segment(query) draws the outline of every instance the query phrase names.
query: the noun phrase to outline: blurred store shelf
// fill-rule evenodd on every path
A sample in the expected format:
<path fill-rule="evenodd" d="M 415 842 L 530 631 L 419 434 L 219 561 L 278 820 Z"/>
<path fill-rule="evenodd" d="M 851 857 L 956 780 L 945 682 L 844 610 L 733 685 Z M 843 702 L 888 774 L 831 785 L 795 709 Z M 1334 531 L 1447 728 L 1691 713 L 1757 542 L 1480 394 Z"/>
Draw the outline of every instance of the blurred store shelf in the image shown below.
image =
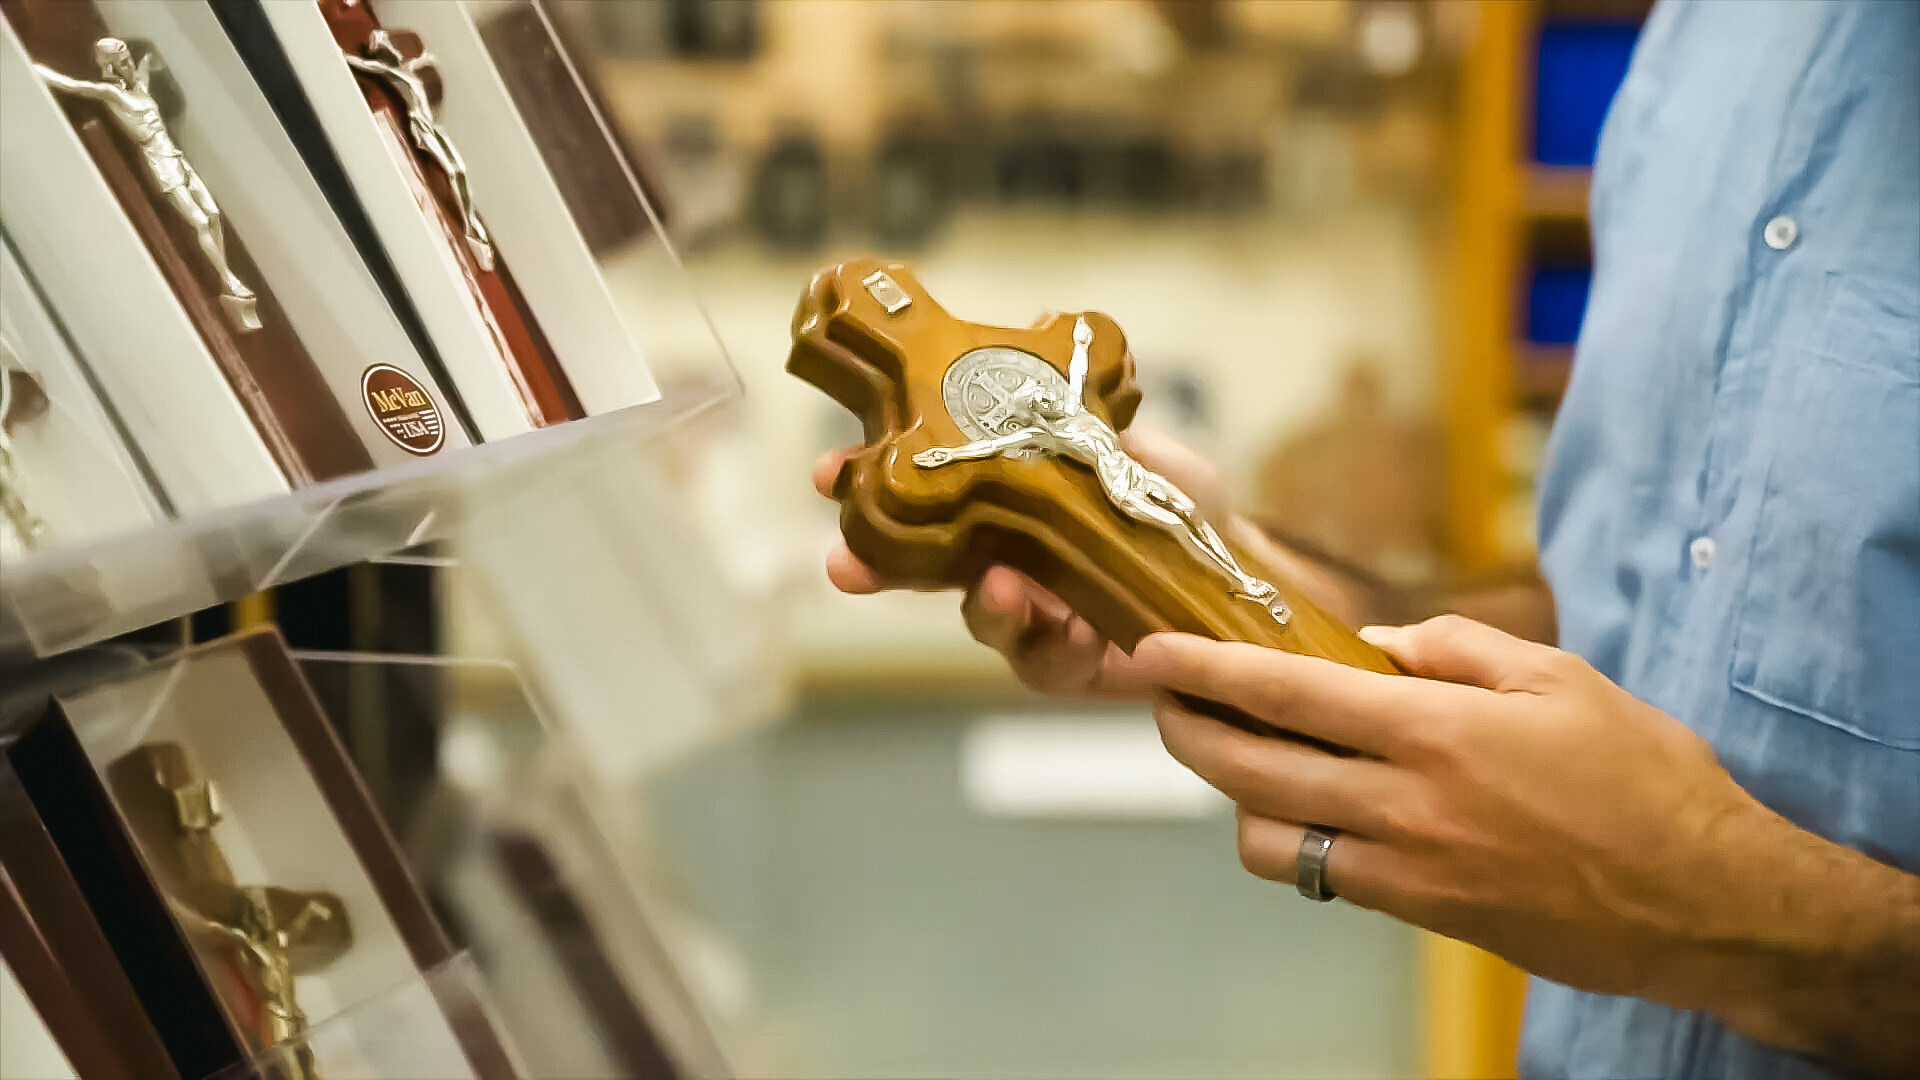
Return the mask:
<path fill-rule="evenodd" d="M 1574 346 L 1566 344 L 1538 344 L 1526 343 L 1518 347 L 1519 359 L 1515 369 L 1515 398 L 1526 408 L 1553 408 L 1565 392 L 1571 372 L 1574 356 Z"/>
<path fill-rule="evenodd" d="M 1528 216 L 1538 218 L 1563 218 L 1584 220 L 1588 213 L 1591 182 L 1591 168 L 1578 166 L 1533 165 L 1526 176 L 1525 205 Z"/>

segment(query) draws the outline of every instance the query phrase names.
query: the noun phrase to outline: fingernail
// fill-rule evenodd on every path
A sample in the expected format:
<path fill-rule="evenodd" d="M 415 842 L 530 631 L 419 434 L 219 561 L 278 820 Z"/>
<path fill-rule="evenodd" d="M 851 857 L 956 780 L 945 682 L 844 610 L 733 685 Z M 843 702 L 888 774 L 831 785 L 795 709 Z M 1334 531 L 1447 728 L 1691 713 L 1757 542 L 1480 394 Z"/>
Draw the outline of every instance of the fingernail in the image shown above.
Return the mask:
<path fill-rule="evenodd" d="M 1386 647 L 1395 641 L 1399 633 L 1399 628 L 1380 625 L 1371 625 L 1360 628 L 1357 633 L 1363 640 L 1377 647 Z"/>
<path fill-rule="evenodd" d="M 1043 592 L 1029 592 L 1029 599 L 1036 611 L 1055 622 L 1066 622 L 1074 618 L 1071 608 L 1063 602 Z"/>

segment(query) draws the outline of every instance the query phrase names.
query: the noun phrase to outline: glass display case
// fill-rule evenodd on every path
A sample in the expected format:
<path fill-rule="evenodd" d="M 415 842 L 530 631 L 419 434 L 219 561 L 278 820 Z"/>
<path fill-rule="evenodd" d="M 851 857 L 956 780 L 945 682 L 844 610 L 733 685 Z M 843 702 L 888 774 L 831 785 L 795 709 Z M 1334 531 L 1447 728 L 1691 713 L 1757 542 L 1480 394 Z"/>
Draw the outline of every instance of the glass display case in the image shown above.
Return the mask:
<path fill-rule="evenodd" d="M 720 1077 L 733 1075 L 709 1016 L 659 932 L 662 902 L 643 873 L 623 860 L 605 825 L 613 808 L 588 766 L 590 752 L 546 717 L 515 668 L 503 662 L 304 651 L 297 656 L 302 672 L 332 714 L 351 716 L 346 742 L 384 817 L 391 822 L 414 877 L 473 966 L 530 1076 L 577 1080 L 632 1077 Z"/>
<path fill-rule="evenodd" d="M 958 315 L 1021 327 L 1049 308 L 1110 311 L 1133 343 L 1155 423 L 1219 464 L 1227 495 L 1339 542 L 1462 517 L 1426 437 L 1464 386 L 1446 367 L 1451 288 L 1446 202 L 1487 188 L 1454 182 L 1456 88 L 1470 5 L 1499 25 L 1501 3 L 777 2 L 770 0 L 0 0 L 0 720 L 0 951 L 80 1075 L 168 1080 L 375 1077 L 1222 1077 L 1414 1075 L 1425 1056 L 1421 1012 L 1474 997 L 1429 971 L 1421 937 L 1382 916 L 1303 902 L 1235 865 L 1232 817 L 1186 773 L 1159 803 L 1102 749 L 1111 737 L 1170 770 L 1145 709 L 1036 703 L 965 629 L 951 594 L 840 595 L 819 571 L 839 524 L 802 477 L 810 459 L 860 437 L 845 411 L 782 372 L 797 294 L 816 266 L 866 249 L 911 256 Z M 256 925 L 290 927 L 283 973 L 209 908 L 222 894 Z M 1413 554 L 1422 573 L 1455 557 L 1451 531 Z"/>

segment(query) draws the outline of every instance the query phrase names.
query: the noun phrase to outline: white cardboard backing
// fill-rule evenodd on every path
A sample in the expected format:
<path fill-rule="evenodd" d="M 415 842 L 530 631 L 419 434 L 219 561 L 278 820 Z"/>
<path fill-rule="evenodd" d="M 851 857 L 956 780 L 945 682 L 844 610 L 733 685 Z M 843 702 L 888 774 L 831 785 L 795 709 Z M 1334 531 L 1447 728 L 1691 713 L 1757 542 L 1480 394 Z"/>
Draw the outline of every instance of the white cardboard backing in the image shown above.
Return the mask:
<path fill-rule="evenodd" d="M 591 252 L 520 113 L 496 68 L 473 18 L 518 4 L 518 0 L 501 3 L 448 3 L 443 0 L 380 0 L 373 4 L 384 24 L 418 31 L 437 60 L 447 89 L 441 120 L 466 157 L 475 202 L 589 415 L 656 401 L 660 395 L 635 338 L 629 330 Z M 545 40 L 526 43 L 529 50 L 552 47 Z"/>
<path fill-rule="evenodd" d="M 0 140 L 10 151 L 0 155 L 0 217 L 63 323 L 68 327 L 178 512 L 188 514 L 285 493 L 289 485 L 156 265 L 50 93 L 41 82 L 13 28 L 0 19 Z"/>

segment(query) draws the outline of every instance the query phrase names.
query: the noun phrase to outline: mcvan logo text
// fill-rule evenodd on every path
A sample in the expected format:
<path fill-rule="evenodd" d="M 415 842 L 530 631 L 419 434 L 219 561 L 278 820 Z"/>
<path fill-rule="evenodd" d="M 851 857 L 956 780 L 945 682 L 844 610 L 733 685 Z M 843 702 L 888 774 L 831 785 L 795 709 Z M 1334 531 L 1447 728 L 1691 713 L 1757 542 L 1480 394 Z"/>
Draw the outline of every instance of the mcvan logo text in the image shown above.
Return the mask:
<path fill-rule="evenodd" d="M 444 421 L 439 408 L 429 393 L 407 373 L 395 367 L 383 364 L 370 366 L 362 376 L 362 395 L 370 416 L 388 439 L 409 453 L 420 456 L 434 454 L 445 442 Z"/>
<path fill-rule="evenodd" d="M 415 390 L 393 389 L 389 390 L 372 390 L 369 395 L 377 412 L 395 412 L 405 409 L 416 409 L 427 407 L 429 403 L 425 394 Z"/>

